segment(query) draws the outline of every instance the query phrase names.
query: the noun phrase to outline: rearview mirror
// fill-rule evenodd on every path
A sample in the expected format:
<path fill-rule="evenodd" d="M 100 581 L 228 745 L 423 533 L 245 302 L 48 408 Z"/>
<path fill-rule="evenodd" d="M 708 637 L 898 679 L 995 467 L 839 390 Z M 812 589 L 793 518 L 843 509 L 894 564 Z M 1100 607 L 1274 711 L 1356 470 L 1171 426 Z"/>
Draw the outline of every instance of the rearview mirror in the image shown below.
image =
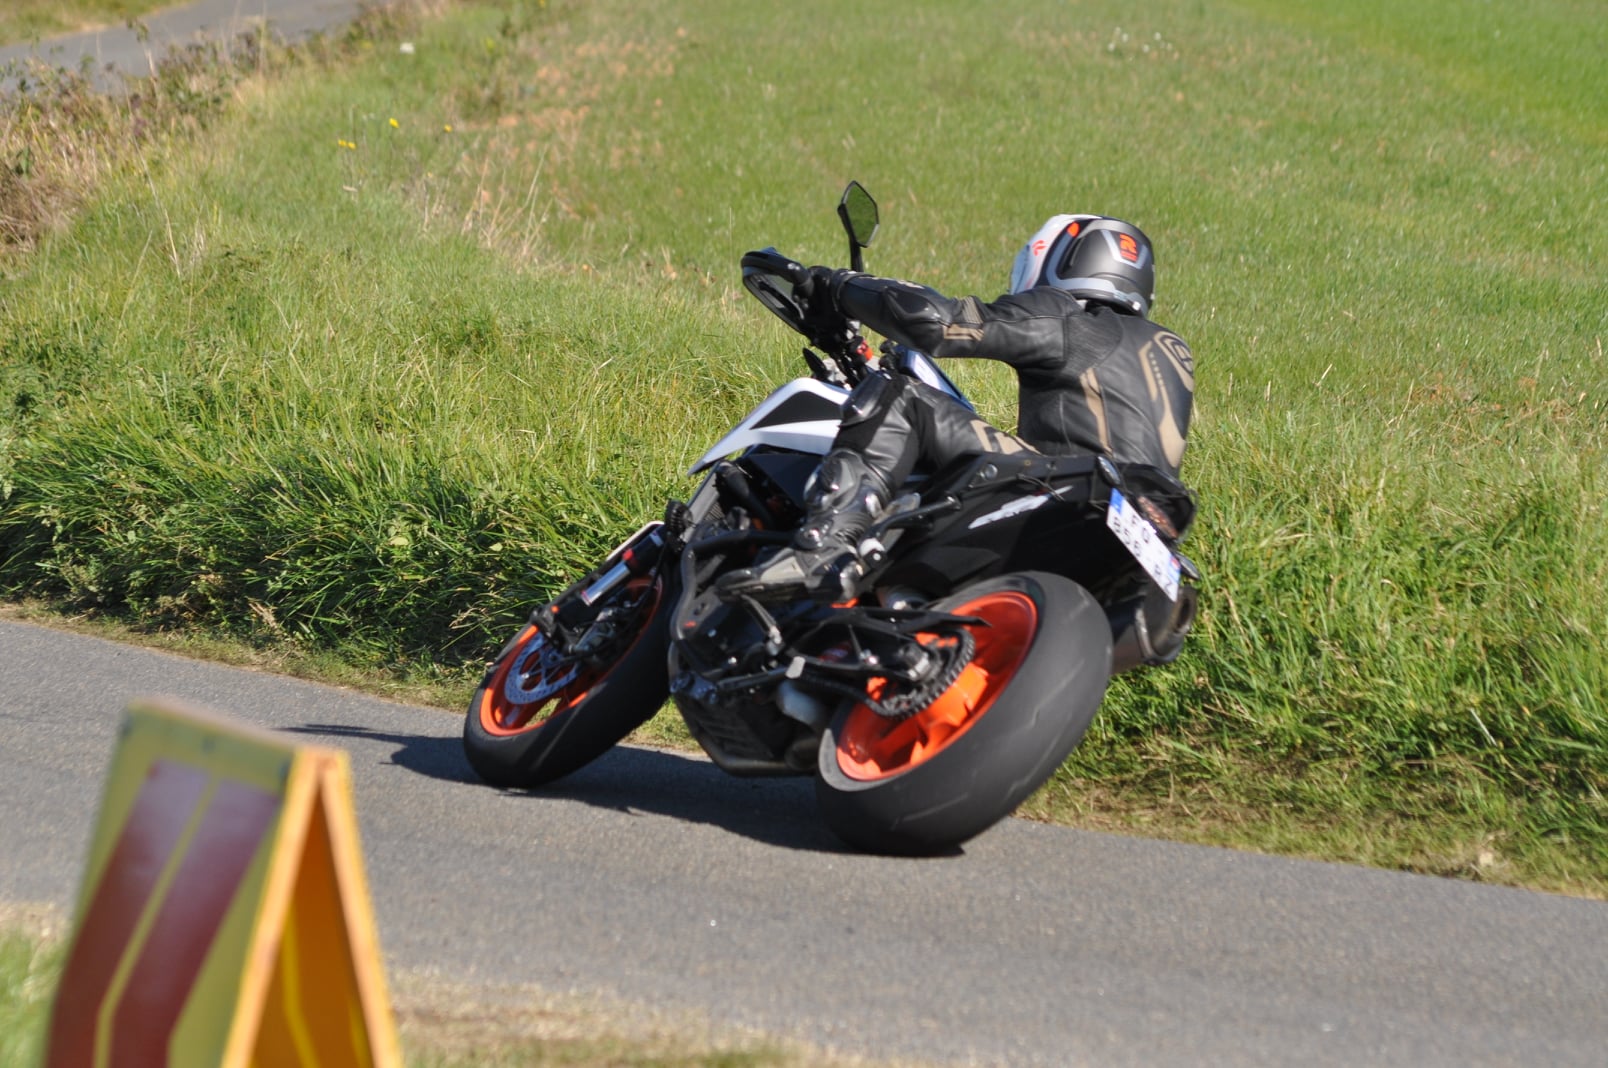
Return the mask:
<path fill-rule="evenodd" d="M 876 202 L 858 181 L 851 181 L 845 190 L 838 207 L 838 214 L 849 239 L 851 248 L 851 267 L 857 271 L 864 271 L 862 250 L 871 244 L 879 225 L 879 215 Z"/>

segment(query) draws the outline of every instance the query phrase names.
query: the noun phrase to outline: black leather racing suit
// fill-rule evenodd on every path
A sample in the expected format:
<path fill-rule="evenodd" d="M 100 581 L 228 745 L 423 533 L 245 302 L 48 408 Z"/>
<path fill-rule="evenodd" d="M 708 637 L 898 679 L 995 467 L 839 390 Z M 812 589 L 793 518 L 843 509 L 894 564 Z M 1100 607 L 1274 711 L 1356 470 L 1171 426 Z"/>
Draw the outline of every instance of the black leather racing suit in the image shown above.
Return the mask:
<path fill-rule="evenodd" d="M 1019 436 L 1004 435 L 943 393 L 900 375 L 868 377 L 851 395 L 835 445 L 858 452 L 889 489 L 896 489 L 918 464 L 936 467 L 968 453 L 1019 451 L 1024 445 L 1049 454 L 1103 453 L 1120 462 L 1147 463 L 1176 478 L 1183 457 L 1192 404 L 1193 358 L 1183 339 L 1144 318 L 1092 303 L 1087 306 L 1065 291 L 1042 285 L 986 304 L 974 297 L 951 299 L 927 287 L 887 278 L 838 271 L 831 281 L 833 301 L 842 313 L 891 339 L 938 358 L 990 358 L 1013 366 L 1019 381 Z"/>

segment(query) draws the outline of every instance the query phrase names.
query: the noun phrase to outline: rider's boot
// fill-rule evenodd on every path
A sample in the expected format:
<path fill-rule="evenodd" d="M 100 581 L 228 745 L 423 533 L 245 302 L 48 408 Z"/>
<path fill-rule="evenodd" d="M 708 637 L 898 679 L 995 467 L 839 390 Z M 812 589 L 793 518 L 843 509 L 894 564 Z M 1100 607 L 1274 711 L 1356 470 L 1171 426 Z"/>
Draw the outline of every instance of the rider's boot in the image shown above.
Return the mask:
<path fill-rule="evenodd" d="M 804 595 L 828 603 L 852 599 L 865 569 L 858 552 L 860 540 L 889 497 L 883 478 L 866 464 L 858 452 L 836 448 L 824 458 L 810 486 L 805 520 L 791 545 L 758 566 L 730 572 L 716 583 L 720 593 L 751 596 L 765 601 Z"/>

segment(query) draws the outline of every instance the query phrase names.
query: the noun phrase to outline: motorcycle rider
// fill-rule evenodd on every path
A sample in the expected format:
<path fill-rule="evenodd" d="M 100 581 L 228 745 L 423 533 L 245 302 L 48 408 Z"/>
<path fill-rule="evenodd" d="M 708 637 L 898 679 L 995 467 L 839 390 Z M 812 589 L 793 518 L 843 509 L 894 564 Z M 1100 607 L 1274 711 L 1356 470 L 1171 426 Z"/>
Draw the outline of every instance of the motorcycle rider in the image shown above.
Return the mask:
<path fill-rule="evenodd" d="M 859 558 L 859 539 L 916 467 L 935 468 L 965 455 L 983 453 L 1103 454 L 1119 463 L 1145 463 L 1176 479 L 1182 461 L 1192 405 L 1193 358 L 1185 341 L 1147 318 L 1154 298 L 1154 256 L 1151 244 L 1138 226 L 1099 215 L 1065 214 L 1052 217 L 1026 242 L 1014 261 L 1008 292 L 989 304 L 971 296 L 954 299 L 912 282 L 817 266 L 799 292 L 813 314 L 837 314 L 936 358 L 990 358 L 1009 364 L 1019 376 L 1018 436 L 991 427 L 950 395 L 901 374 L 871 373 L 848 395 L 839 432 L 810 485 L 806 519 L 792 545 L 758 566 L 731 573 L 719 581 L 722 592 L 766 599 L 806 594 L 827 601 L 851 598 L 864 569 Z"/>

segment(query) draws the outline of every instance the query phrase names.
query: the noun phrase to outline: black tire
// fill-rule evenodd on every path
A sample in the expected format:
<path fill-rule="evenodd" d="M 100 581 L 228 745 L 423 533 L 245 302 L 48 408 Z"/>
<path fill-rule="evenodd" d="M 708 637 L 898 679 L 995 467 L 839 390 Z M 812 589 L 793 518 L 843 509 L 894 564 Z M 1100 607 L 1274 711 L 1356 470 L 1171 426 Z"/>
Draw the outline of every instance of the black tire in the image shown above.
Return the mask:
<path fill-rule="evenodd" d="M 985 618 L 992 625 L 969 627 L 977 645 L 970 662 L 953 685 L 921 711 L 896 722 L 879 716 L 862 703 L 839 712 L 825 734 L 818 757 L 817 798 L 827 825 L 849 844 L 871 852 L 916 855 L 951 850 L 1007 816 L 1052 774 L 1078 744 L 1102 701 L 1109 678 L 1112 633 L 1104 610 L 1085 589 L 1068 579 L 1050 573 L 1028 572 L 1001 576 L 972 585 L 934 604 L 935 609 Z"/>
<path fill-rule="evenodd" d="M 664 578 L 654 575 L 633 641 L 603 672 L 582 673 L 551 694 L 523 704 L 509 697 L 508 674 L 539 651 L 542 635 L 533 625 L 527 625 L 505 646 L 488 670 L 467 709 L 464 732 L 464 751 L 477 776 L 494 786 L 531 788 L 551 782 L 596 759 L 656 713 L 668 697 L 667 653 L 668 623 L 675 599 Z"/>

